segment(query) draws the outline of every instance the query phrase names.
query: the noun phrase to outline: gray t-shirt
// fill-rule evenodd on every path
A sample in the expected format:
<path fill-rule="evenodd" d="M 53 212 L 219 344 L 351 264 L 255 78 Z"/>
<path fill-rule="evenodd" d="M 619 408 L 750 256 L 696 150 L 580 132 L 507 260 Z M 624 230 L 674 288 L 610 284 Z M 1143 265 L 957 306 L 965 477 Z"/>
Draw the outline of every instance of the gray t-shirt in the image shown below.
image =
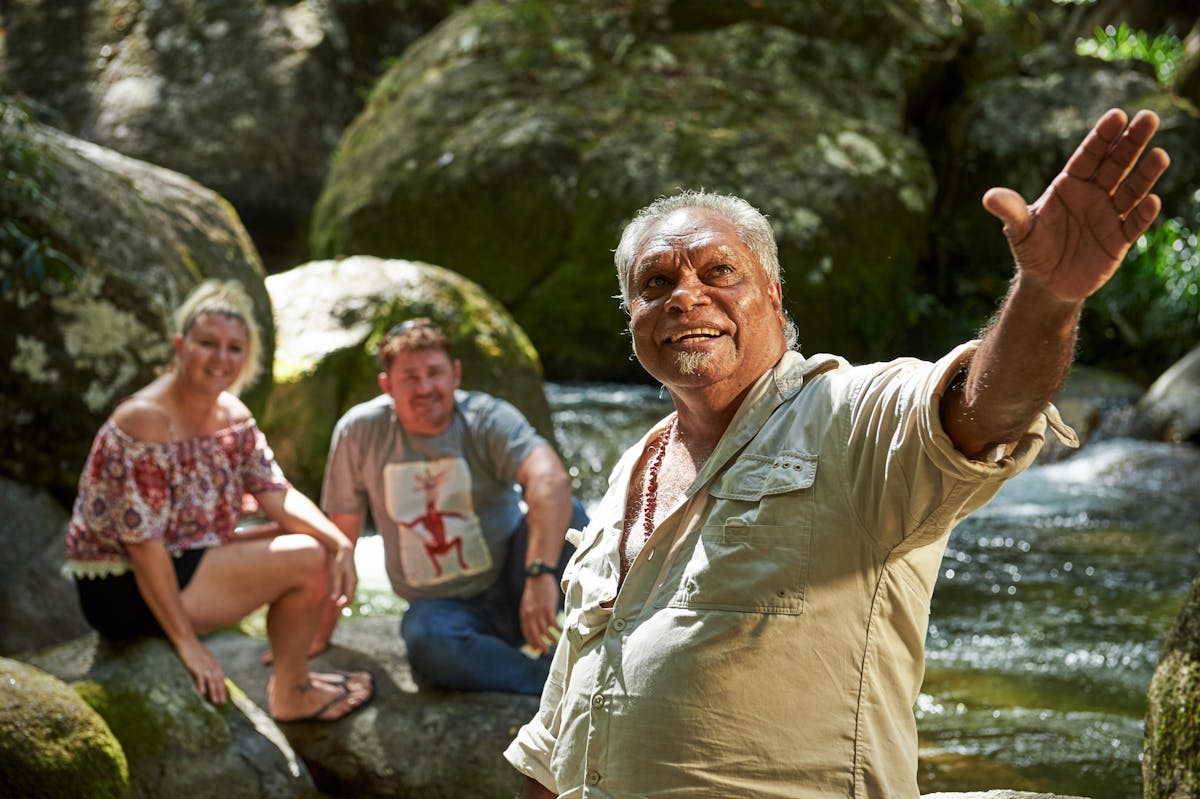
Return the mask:
<path fill-rule="evenodd" d="M 504 562 L 508 541 L 521 520 L 520 493 L 515 483 L 519 466 L 534 448 L 547 443 L 512 404 L 486 394 L 457 390 L 451 426 L 438 436 L 413 435 L 404 429 L 398 420 L 391 397 L 385 394 L 351 408 L 336 424 L 324 477 L 321 506 L 326 513 L 364 513 L 368 506 L 383 540 L 388 577 L 397 594 L 407 599 L 438 597 L 468 597 L 479 593 L 494 583 Z"/>

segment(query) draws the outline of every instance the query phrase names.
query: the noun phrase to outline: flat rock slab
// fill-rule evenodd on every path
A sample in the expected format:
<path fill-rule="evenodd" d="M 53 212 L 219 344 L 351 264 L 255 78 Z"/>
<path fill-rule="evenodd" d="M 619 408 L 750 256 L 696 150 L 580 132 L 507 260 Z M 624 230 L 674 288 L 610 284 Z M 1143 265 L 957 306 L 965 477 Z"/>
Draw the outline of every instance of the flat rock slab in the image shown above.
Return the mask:
<path fill-rule="evenodd" d="M 501 756 L 519 727 L 533 716 L 539 704 L 535 697 L 495 693 L 459 693 L 419 687 L 413 679 L 399 635 L 397 616 L 346 620 L 336 630 L 331 647 L 310 661 L 310 668 L 317 671 L 368 669 L 375 675 L 376 694 L 370 705 L 337 722 L 293 722 L 279 725 L 296 753 L 304 760 L 320 789 L 329 796 L 364 797 L 409 797 L 413 799 L 491 799 L 515 795 L 520 777 Z M 266 709 L 269 669 L 260 662 L 266 647 L 263 641 L 233 632 L 209 636 L 207 643 L 225 667 L 228 676 L 258 705 Z"/>

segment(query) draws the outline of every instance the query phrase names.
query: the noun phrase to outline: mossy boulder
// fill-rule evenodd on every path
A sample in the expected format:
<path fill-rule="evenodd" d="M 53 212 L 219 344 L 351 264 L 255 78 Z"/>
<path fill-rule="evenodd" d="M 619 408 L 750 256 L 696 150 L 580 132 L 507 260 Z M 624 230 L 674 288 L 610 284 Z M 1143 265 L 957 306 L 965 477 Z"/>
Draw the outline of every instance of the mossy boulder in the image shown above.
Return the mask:
<path fill-rule="evenodd" d="M 538 354 L 510 314 L 478 285 L 450 271 L 431 264 L 360 256 L 347 259 L 312 262 L 266 278 L 276 316 L 278 344 L 274 369 L 275 385 L 261 424 L 286 475 L 306 494 L 318 496 L 334 424 L 349 407 L 379 394 L 377 348 L 381 336 L 395 324 L 418 315 L 430 317 L 446 330 L 456 357 L 462 361 L 462 387 L 483 391 L 512 402 L 550 442 L 555 440 Z"/>
<path fill-rule="evenodd" d="M 0 545 L 0 551 L 7 553 L 0 561 L 0 654 L 10 655 L 59 643 L 85 634 L 91 630 L 82 616 L 73 582 L 61 574 L 65 556 L 64 536 L 67 524 L 67 515 L 63 507 L 47 493 L 0 477 Z"/>
<path fill-rule="evenodd" d="M 1148 711 L 1145 724 L 1146 741 L 1142 767 L 1145 799 L 1195 799 L 1200 796 L 1200 577 L 1193 582 L 1171 632 L 1164 645 L 1163 653 L 1150 686 Z"/>
<path fill-rule="evenodd" d="M 231 200 L 265 249 L 293 264 L 303 248 L 304 226 L 338 136 L 362 105 L 361 94 L 378 73 L 381 57 L 398 53 L 446 15 L 445 2 L 379 3 L 359 0 L 279 2 L 268 0 L 205 0 L 201 2 L 131 3 L 124 0 L 23 0 L 6 6 L 7 47 L 0 51 L 0 71 L 6 92 L 21 92 L 42 104 L 50 121 L 68 132 L 134 157 L 187 174 Z"/>
<path fill-rule="evenodd" d="M 460 10 L 410 48 L 376 83 L 365 109 L 345 132 L 313 215 L 311 245 L 315 257 L 366 254 L 435 262 L 475 280 L 510 310 L 537 347 L 549 374 L 557 378 L 642 377 L 630 358 L 625 319 L 616 302 L 611 253 L 631 213 L 660 195 L 695 187 L 740 194 L 770 215 L 780 242 L 788 308 L 798 318 L 806 348 L 841 351 L 854 358 L 884 355 L 909 311 L 905 300 L 932 211 L 935 181 L 926 153 L 904 124 L 905 94 L 933 64 L 955 50 L 961 31 L 949 4 L 939 2 L 775 4 L 697 2 L 616 4 L 604 1 L 527 0 L 505 3 L 483 0 Z"/>
<path fill-rule="evenodd" d="M 205 278 L 233 278 L 242 282 L 252 297 L 263 334 L 264 364 L 268 372 L 274 347 L 273 325 L 259 256 L 231 206 L 218 195 L 182 175 L 125 156 L 28 120 L 19 107 L 0 102 L 0 165 L 6 172 L 0 199 L 0 387 L 0 473 L 30 486 L 46 488 L 66 505 L 73 499 L 78 477 L 95 432 L 117 402 L 151 380 L 171 358 L 172 312 L 195 285 Z M 260 405 L 270 381 L 264 381 L 246 397 L 252 407 Z"/>
<path fill-rule="evenodd" d="M 222 706 L 210 703 L 197 691 L 194 680 L 165 639 L 143 639 L 123 644 L 108 643 L 92 635 L 27 656 L 27 661 L 65 681 L 101 716 L 120 744 L 127 760 L 132 797 L 151 799 L 168 796 L 219 796 L 231 799 L 314 799 L 319 796 L 308 770 L 268 715 L 235 685 L 229 682 L 231 700 Z M 269 673 L 263 668 L 255 678 L 265 685 Z"/>
<path fill-rule="evenodd" d="M 18 661 L 0 657 L 0 785 L 5 795 L 27 799 L 55 799 L 68 796 L 84 796 L 90 799 L 118 799 L 130 796 L 129 771 L 122 748 L 104 720 L 65 683 L 41 670 Z"/>

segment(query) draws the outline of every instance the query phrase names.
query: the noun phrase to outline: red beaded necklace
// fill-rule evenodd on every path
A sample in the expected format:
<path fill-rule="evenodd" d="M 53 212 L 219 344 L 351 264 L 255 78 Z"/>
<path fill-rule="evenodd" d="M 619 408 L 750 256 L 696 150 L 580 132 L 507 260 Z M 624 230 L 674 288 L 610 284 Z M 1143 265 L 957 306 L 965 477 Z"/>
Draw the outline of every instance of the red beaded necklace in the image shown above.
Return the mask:
<path fill-rule="evenodd" d="M 645 496 L 643 504 L 643 525 L 645 538 L 649 537 L 652 532 L 654 523 L 654 516 L 656 509 L 659 472 L 668 446 L 679 416 L 675 415 L 665 431 L 660 437 L 661 443 L 647 473 Z"/>

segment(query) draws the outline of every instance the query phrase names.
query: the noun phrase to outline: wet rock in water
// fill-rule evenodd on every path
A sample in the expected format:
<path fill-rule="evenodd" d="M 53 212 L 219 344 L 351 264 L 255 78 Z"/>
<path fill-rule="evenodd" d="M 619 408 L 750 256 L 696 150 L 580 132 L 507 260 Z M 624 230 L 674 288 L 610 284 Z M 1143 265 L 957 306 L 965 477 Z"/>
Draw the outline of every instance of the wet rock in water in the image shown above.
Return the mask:
<path fill-rule="evenodd" d="M 1186 441 L 1200 443 L 1200 345 L 1164 372 L 1153 384 L 1136 406 L 1135 428 L 1149 437 L 1171 442 Z"/>
<path fill-rule="evenodd" d="M 1200 796 L 1200 577 L 1194 580 L 1166 643 L 1150 687 L 1149 706 L 1145 722 L 1146 742 L 1142 767 L 1145 799 L 1195 799 Z"/>
<path fill-rule="evenodd" d="M 1112 372 L 1082 365 L 1074 365 L 1065 383 L 1053 401 L 1064 422 L 1076 431 L 1082 447 L 1093 434 L 1102 431 L 1105 420 L 1131 407 L 1144 394 L 1144 388 L 1134 381 Z M 1042 463 L 1054 462 L 1070 456 L 1077 451 L 1061 443 L 1055 435 L 1049 433 L 1037 460 Z"/>
<path fill-rule="evenodd" d="M 192 677 L 167 641 L 160 639 L 143 639 L 125 644 L 109 644 L 91 635 L 57 647 L 26 656 L 29 662 L 67 682 L 104 719 L 126 755 L 132 797 L 153 798 L 175 796 L 220 796 L 224 799 L 316 799 L 319 795 L 308 769 L 267 714 L 235 686 L 231 686 L 231 700 L 224 705 L 214 705 L 199 694 Z M 257 677 L 264 685 L 269 674 L 263 669 Z"/>
<path fill-rule="evenodd" d="M 69 685 L 37 668 L 14 660 L 0 657 L 0 785 L 6 797 L 55 797 L 78 796 L 94 799 L 119 799 L 130 795 L 129 771 L 122 748 L 105 722 Z"/>

